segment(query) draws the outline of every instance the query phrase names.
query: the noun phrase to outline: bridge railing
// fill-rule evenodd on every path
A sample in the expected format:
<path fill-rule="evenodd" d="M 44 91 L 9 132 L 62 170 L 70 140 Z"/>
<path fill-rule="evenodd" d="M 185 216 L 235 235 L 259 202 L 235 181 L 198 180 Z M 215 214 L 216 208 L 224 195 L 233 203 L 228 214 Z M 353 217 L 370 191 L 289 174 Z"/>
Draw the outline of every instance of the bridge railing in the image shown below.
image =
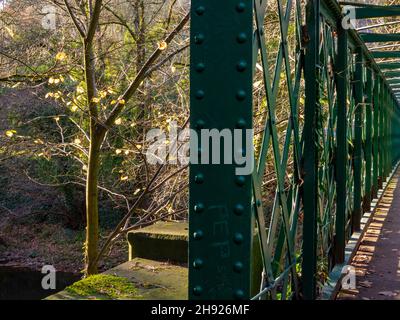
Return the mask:
<path fill-rule="evenodd" d="M 388 177 L 399 156 L 400 112 L 398 102 L 397 75 L 395 71 L 384 72 L 383 68 L 393 68 L 386 64 L 378 65 L 375 59 L 389 54 L 370 52 L 364 41 L 385 41 L 357 33 L 348 22 L 347 13 L 333 0 L 308 0 L 306 6 L 300 1 L 235 0 L 229 1 L 198 0 L 192 3 L 191 30 L 191 127 L 194 135 L 201 136 L 191 151 L 190 180 L 189 295 L 191 299 L 289 299 L 294 298 L 315 299 L 333 267 L 344 262 L 346 244 L 352 233 L 359 230 L 362 213 L 369 210 L 371 202 Z M 209 137 L 201 133 L 211 129 L 239 131 L 239 139 L 244 146 L 247 132 L 252 132 L 252 151 L 241 147 L 238 153 L 254 162 L 252 173 L 237 173 L 244 164 L 236 159 L 237 145 L 225 136 L 223 140 L 232 144 L 233 156 L 220 146 L 211 150 Z M 208 164 L 221 151 L 224 159 L 235 158 L 232 163 Z M 358 18 L 368 16 L 368 12 L 357 9 Z"/>

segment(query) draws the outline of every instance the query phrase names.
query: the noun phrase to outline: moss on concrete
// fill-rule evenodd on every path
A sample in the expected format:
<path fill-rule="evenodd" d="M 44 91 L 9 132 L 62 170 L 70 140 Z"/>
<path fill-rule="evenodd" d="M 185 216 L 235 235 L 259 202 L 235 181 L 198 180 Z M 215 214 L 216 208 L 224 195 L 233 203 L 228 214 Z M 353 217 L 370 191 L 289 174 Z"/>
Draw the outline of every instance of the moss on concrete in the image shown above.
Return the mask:
<path fill-rule="evenodd" d="M 73 284 L 65 289 L 69 294 L 83 298 L 90 299 L 94 298 L 97 299 L 139 299 L 138 291 L 134 284 L 125 278 L 120 277 L 112 275 L 104 274 L 99 274 L 88 277 Z"/>
<path fill-rule="evenodd" d="M 188 299 L 188 269 L 184 267 L 163 262 L 135 258 L 134 260 L 127 262 L 107 271 L 103 274 L 90 277 L 80 281 L 72 285 L 65 290 L 55 294 L 46 298 L 46 300 L 109 300 L 114 299 L 131 300 L 184 300 Z"/>

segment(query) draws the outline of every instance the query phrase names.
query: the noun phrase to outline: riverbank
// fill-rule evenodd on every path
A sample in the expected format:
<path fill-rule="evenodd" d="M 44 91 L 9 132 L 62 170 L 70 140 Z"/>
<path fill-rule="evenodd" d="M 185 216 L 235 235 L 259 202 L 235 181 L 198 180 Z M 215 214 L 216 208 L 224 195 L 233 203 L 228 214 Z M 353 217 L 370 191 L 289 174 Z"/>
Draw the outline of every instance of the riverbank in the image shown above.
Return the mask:
<path fill-rule="evenodd" d="M 84 265 L 83 261 L 84 231 L 65 228 L 58 224 L 46 223 L 38 223 L 30 224 L 20 223 L 18 224 L 8 223 L 0 229 L 0 266 L 4 267 L 25 268 L 35 271 L 40 271 L 44 265 L 53 265 L 58 272 L 80 273 L 83 269 Z M 100 263 L 99 270 L 104 271 L 109 269 L 127 260 L 127 244 L 125 239 L 121 239 L 103 259 Z M 103 230 L 104 237 L 108 233 Z"/>

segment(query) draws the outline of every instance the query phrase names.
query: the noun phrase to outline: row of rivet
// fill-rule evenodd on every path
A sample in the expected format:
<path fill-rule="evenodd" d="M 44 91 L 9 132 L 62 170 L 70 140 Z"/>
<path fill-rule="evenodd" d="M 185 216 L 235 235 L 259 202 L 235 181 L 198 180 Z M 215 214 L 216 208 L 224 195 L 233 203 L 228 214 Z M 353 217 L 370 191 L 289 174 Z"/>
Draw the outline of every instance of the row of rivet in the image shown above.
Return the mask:
<path fill-rule="evenodd" d="M 242 60 L 237 63 L 236 68 L 238 72 L 244 72 L 247 68 L 247 61 Z M 194 36 L 194 42 L 199 45 L 203 44 L 205 40 L 204 34 L 200 33 Z M 204 265 L 203 259 L 195 258 L 192 266 L 196 269 L 201 269 Z M 245 100 L 246 96 L 246 91 L 239 89 L 236 94 L 236 98 L 239 102 Z M 244 212 L 244 206 L 238 203 L 234 208 L 234 214 L 241 216 Z M 233 270 L 239 274 L 243 269 L 243 262 L 238 261 L 233 264 Z M 247 42 L 247 35 L 244 33 L 239 33 L 236 38 L 237 42 L 241 44 Z M 235 233 L 233 240 L 239 246 L 244 240 L 242 233 Z M 199 173 L 195 176 L 194 180 L 196 184 L 203 184 L 205 179 L 203 173 Z M 199 213 L 203 212 L 205 209 L 205 205 L 200 202 L 194 205 L 194 212 Z M 201 73 L 207 68 L 204 62 L 198 62 L 195 67 L 196 72 Z M 198 230 L 193 233 L 193 238 L 196 240 L 200 240 L 203 238 L 204 234 L 202 230 Z M 202 100 L 205 96 L 204 90 L 200 89 L 195 92 L 195 98 L 198 100 Z M 237 176 L 235 179 L 235 183 L 240 187 L 245 184 L 245 177 L 241 176 Z M 244 129 L 246 126 L 246 121 L 243 119 L 239 119 L 236 124 L 237 129 Z M 245 11 L 246 3 L 240 2 L 236 7 L 237 12 L 241 13 Z M 201 119 L 196 122 L 195 128 L 199 130 L 205 128 L 205 122 Z M 201 286 L 198 285 L 193 288 L 193 293 L 198 296 L 202 294 L 203 290 Z M 204 6 L 200 6 L 195 9 L 197 15 L 202 16 L 206 10 Z M 235 291 L 235 297 L 239 299 L 244 297 L 244 292 L 240 289 Z M 199 148 L 199 153 L 201 153 L 201 148 Z"/>

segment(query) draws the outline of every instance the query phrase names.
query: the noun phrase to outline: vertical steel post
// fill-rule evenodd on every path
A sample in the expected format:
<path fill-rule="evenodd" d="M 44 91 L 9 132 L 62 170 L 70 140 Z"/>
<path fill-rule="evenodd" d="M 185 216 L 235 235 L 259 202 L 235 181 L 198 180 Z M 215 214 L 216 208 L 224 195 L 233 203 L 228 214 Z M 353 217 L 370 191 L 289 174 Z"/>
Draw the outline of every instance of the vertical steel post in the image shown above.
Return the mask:
<path fill-rule="evenodd" d="M 383 125 L 384 96 L 384 92 L 385 88 L 383 79 L 381 77 L 380 79 L 380 84 L 379 115 L 379 167 L 379 189 L 383 189 L 384 173 L 384 158 L 383 133 L 384 126 Z"/>
<path fill-rule="evenodd" d="M 378 179 L 379 175 L 378 171 L 379 165 L 379 151 L 378 153 L 379 145 L 379 83 L 380 85 L 379 76 L 375 73 L 374 80 L 374 88 L 373 93 L 374 91 L 373 106 L 373 169 L 372 198 L 376 198 L 378 189 L 379 189 L 378 184 Z"/>
<path fill-rule="evenodd" d="M 303 231 L 303 260 L 302 267 L 303 295 L 304 299 L 315 299 L 316 295 L 317 248 L 317 193 L 318 181 L 317 172 L 318 168 L 317 141 L 317 110 L 319 103 L 318 65 L 319 63 L 320 23 L 319 19 L 320 5 L 320 0 L 308 0 L 306 8 L 306 20 L 308 29 L 309 39 L 306 50 L 305 63 L 305 106 L 304 141 L 304 152 L 303 167 L 304 181 L 302 194 L 303 196 L 304 214 Z"/>
<path fill-rule="evenodd" d="M 372 71 L 370 66 L 368 66 L 366 72 L 367 70 L 366 95 L 365 107 L 366 113 L 366 127 L 365 150 L 365 188 L 364 203 L 363 207 L 364 211 L 369 211 L 371 202 L 371 181 L 372 159 Z"/>
<path fill-rule="evenodd" d="M 252 152 L 253 145 L 244 145 L 239 149 L 233 149 L 233 155 L 223 154 L 223 147 L 213 149 L 207 145 L 215 139 L 195 139 L 201 132 L 206 133 L 205 129 L 215 129 L 219 131 L 226 129 L 233 134 L 233 129 L 241 130 L 242 139 L 244 135 L 244 130 L 252 128 L 252 87 L 253 11 L 253 1 L 229 1 L 199 0 L 192 3 L 191 12 L 191 35 L 190 90 L 191 112 L 190 116 L 191 134 L 191 146 L 189 220 L 189 299 L 250 299 L 251 258 L 253 231 L 251 208 L 252 194 L 252 184 L 251 175 L 237 175 L 237 162 L 222 164 L 229 158 L 235 159 L 235 155 Z M 219 150 L 221 153 L 220 164 L 206 164 Z M 219 139 L 222 147 L 228 139 Z M 196 164 L 195 158 L 201 158 L 201 162 Z M 196 141 L 200 142 L 195 148 Z"/>
<path fill-rule="evenodd" d="M 388 173 L 387 166 L 388 160 L 387 139 L 387 121 L 388 101 L 388 88 L 386 84 L 384 86 L 384 92 L 383 107 L 382 112 L 383 110 L 383 144 L 382 142 L 383 148 L 383 182 L 387 181 Z"/>
<path fill-rule="evenodd" d="M 337 134 L 336 167 L 336 190 L 337 195 L 336 202 L 337 210 L 336 208 L 335 241 L 335 263 L 343 263 L 345 255 L 345 246 L 346 238 L 345 234 L 346 218 L 347 196 L 347 161 L 348 156 L 347 139 L 347 88 L 349 79 L 348 70 L 348 31 L 342 28 L 342 22 L 338 21 L 338 43 L 337 66 L 336 78 L 337 94 Z"/>
<path fill-rule="evenodd" d="M 360 223 L 362 214 L 361 199 L 361 195 L 362 187 L 361 183 L 362 153 L 362 119 L 364 106 L 363 91 L 363 72 L 364 62 L 363 53 L 361 48 L 357 48 L 356 53 L 355 83 L 354 87 L 355 101 L 355 127 L 354 150 L 354 154 L 353 158 L 354 164 L 354 209 L 352 217 L 352 228 L 354 232 L 360 230 Z"/>

